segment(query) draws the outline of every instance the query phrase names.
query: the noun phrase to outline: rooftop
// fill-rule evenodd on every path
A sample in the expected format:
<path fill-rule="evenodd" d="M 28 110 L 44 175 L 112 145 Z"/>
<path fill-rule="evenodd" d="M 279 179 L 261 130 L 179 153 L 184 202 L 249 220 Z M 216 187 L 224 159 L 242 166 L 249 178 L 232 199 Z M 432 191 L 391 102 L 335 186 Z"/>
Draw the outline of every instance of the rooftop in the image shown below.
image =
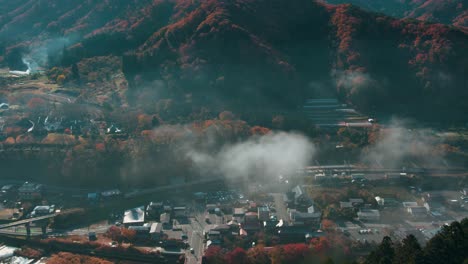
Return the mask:
<path fill-rule="evenodd" d="M 402 203 L 404 207 L 414 207 L 418 206 L 417 202 L 404 202 Z"/>
<path fill-rule="evenodd" d="M 135 208 L 125 211 L 124 216 L 123 223 L 126 224 L 139 223 L 143 223 L 145 218 L 145 213 L 144 206 L 140 206 L 140 207 Z"/>
<path fill-rule="evenodd" d="M 245 213 L 245 209 L 243 208 L 234 208 L 234 215 L 244 215 Z"/>
<path fill-rule="evenodd" d="M 162 230 L 162 224 L 160 223 L 153 223 L 151 224 L 150 233 L 160 233 Z"/>
<path fill-rule="evenodd" d="M 365 208 L 361 209 L 358 213 L 358 215 L 363 216 L 374 216 L 379 217 L 380 215 L 380 214 L 379 210 L 373 209 L 363 209 Z"/>
<path fill-rule="evenodd" d="M 8 191 L 14 188 L 16 186 L 12 185 L 6 185 L 2 187 L 1 190 L 4 191 Z"/>
<path fill-rule="evenodd" d="M 43 186 L 42 184 L 30 183 L 31 182 L 26 182 L 19 188 L 19 192 L 29 192 L 38 191 L 42 190 Z"/>
<path fill-rule="evenodd" d="M 104 191 L 100 194 L 104 197 L 116 196 L 121 194 L 121 191 L 117 189 L 112 189 L 114 190 L 110 190 Z"/>

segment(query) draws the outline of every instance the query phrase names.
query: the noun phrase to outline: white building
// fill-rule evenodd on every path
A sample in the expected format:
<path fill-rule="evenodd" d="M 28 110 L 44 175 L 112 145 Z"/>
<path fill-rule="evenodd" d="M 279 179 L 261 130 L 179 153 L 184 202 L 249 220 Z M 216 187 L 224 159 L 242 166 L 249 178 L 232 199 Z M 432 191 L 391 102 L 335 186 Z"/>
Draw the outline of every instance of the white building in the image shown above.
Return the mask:
<path fill-rule="evenodd" d="M 140 206 L 140 207 L 135 208 L 125 211 L 123 220 L 123 224 L 128 227 L 129 226 L 134 226 L 143 225 L 145 221 L 145 213 L 144 206 Z"/>

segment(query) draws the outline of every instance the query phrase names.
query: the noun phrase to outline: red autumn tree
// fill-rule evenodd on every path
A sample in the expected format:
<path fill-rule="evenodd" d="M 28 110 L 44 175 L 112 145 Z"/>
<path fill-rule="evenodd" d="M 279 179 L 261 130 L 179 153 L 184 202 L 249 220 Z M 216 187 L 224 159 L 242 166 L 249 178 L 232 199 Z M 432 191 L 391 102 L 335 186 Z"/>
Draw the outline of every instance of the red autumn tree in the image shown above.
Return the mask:
<path fill-rule="evenodd" d="M 222 248 L 218 246 L 210 246 L 205 252 L 205 257 L 207 261 L 208 264 L 224 264 L 224 255 L 222 251 Z"/>
<path fill-rule="evenodd" d="M 307 245 L 305 244 L 288 244 L 283 246 L 283 262 L 286 263 L 299 263 L 305 259 L 311 252 Z"/>
<path fill-rule="evenodd" d="M 243 263 L 247 263 L 248 257 L 247 259 L 247 254 L 245 250 L 241 248 L 238 247 L 233 250 L 229 252 L 225 255 L 225 259 L 227 264 L 234 264 Z"/>

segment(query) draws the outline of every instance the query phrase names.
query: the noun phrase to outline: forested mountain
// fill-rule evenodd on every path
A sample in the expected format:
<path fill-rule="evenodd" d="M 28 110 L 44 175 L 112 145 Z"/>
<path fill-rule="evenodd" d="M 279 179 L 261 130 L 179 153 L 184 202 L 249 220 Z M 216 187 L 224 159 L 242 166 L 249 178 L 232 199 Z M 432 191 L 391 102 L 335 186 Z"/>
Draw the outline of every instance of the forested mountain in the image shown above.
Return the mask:
<path fill-rule="evenodd" d="M 457 28 L 417 21 L 402 20 L 362 10 L 350 5 L 330 5 L 308 0 L 287 1 L 283 0 L 235 0 L 231 1 L 155 0 L 78 1 L 70 0 L 28 0 L 8 1 L 0 0 L 0 63 L 11 68 L 25 68 L 21 60 L 26 56 L 32 57 L 39 64 L 46 67 L 58 66 L 69 67 L 85 58 L 112 55 L 123 56 L 123 71 L 132 89 L 147 81 L 161 80 L 167 94 L 177 97 L 189 94 L 203 102 L 217 102 L 240 107 L 256 105 L 295 108 L 308 97 L 321 93 L 335 94 L 362 110 L 404 113 L 441 120 L 449 113 L 454 118 L 465 118 L 463 114 L 467 111 L 468 81 L 466 77 L 468 65 L 468 35 Z"/>
<path fill-rule="evenodd" d="M 447 24 L 456 26 L 466 30 L 468 29 L 468 1 L 464 0 L 371 0 L 327 0 L 328 3 L 337 4 L 341 4 L 350 3 L 370 11 L 379 12 L 392 16 L 402 18 L 412 18 L 424 21 Z"/>

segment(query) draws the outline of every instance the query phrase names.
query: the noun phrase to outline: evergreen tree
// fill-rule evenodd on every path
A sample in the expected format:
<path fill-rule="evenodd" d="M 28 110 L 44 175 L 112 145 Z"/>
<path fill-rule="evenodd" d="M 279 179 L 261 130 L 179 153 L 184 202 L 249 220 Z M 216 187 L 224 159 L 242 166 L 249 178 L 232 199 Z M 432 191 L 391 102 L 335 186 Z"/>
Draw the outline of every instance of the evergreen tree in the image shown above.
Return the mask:
<path fill-rule="evenodd" d="M 425 262 L 430 263 L 439 263 L 454 264 L 463 263 L 468 257 L 468 234 L 464 231 L 467 231 L 467 221 L 463 219 L 462 223 L 454 222 L 449 226 L 444 226 L 441 231 L 428 242 L 424 250 Z"/>
<path fill-rule="evenodd" d="M 393 262 L 393 263 L 397 264 L 404 263 L 412 264 L 421 263 L 422 251 L 421 247 L 415 236 L 411 234 L 412 235 L 409 235 L 400 243 L 395 247 L 395 256 Z"/>
<path fill-rule="evenodd" d="M 385 236 L 382 241 L 381 243 L 376 249 L 372 251 L 365 261 L 366 264 L 392 264 L 394 257 L 395 253 L 393 245 L 393 243 L 390 237 L 386 236 Z"/>

